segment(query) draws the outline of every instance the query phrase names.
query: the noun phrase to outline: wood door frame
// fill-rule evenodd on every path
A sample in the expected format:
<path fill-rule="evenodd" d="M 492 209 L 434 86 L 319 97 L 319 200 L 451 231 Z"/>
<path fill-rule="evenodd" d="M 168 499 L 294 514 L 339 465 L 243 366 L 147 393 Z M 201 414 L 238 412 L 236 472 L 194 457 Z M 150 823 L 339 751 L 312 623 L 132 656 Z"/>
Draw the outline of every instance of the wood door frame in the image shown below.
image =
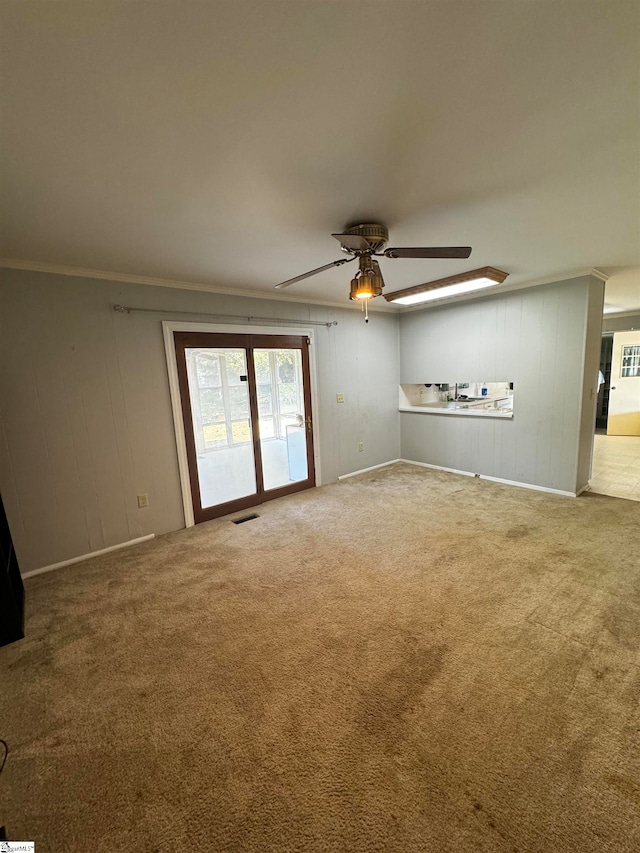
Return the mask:
<path fill-rule="evenodd" d="M 189 470 L 194 521 L 198 523 L 236 512 L 293 493 L 315 487 L 315 469 L 313 463 L 313 437 L 311 428 L 313 423 L 310 392 L 310 377 L 308 353 L 310 341 L 306 335 L 264 335 L 191 331 L 173 332 Z M 193 426 L 195 420 L 186 353 L 187 349 L 206 349 L 210 347 L 244 352 L 247 388 L 247 398 L 251 428 L 256 489 L 254 493 L 209 506 L 202 506 L 201 487 L 198 460 L 197 438 Z M 284 484 L 277 488 L 265 489 L 262 457 L 263 445 L 260 435 L 259 410 L 254 352 L 261 349 L 286 350 L 300 350 L 302 371 L 305 423 L 308 432 L 306 444 L 307 471 L 308 475 L 304 480 Z"/>
<path fill-rule="evenodd" d="M 188 463 L 192 505 L 195 524 L 220 516 L 233 513 L 257 505 L 263 501 L 263 490 L 261 486 L 263 477 L 261 455 L 257 450 L 259 442 L 258 433 L 257 399 L 251 355 L 251 339 L 248 335 L 232 333 L 181 331 L 173 334 L 179 385 Z M 247 399 L 252 430 L 253 460 L 255 468 L 256 490 L 254 494 L 244 496 L 225 502 L 223 511 L 217 511 L 218 504 L 211 507 L 202 507 L 197 459 L 198 453 L 194 429 L 188 427 L 194 423 L 192 401 L 189 383 L 186 356 L 186 348 L 205 349 L 210 346 L 244 351 L 247 388 Z"/>
<path fill-rule="evenodd" d="M 261 336 L 306 336 L 310 342 L 308 350 L 309 357 L 310 393 L 311 408 L 312 412 L 313 463 L 316 485 L 321 485 L 321 460 L 319 450 L 320 421 L 319 416 L 316 347 L 316 329 L 312 327 L 269 326 L 171 321 L 162 321 L 162 326 L 168 375 L 169 388 L 175 436 L 178 466 L 185 523 L 185 527 L 195 526 L 195 521 L 190 481 L 186 440 L 174 342 L 174 332 L 199 332 Z M 271 490 L 275 499 L 277 490 Z"/>
<path fill-rule="evenodd" d="M 315 417 L 311 394 L 311 373 L 310 360 L 311 342 L 307 335 L 299 333 L 295 335 L 264 335 L 260 334 L 252 335 L 252 351 L 258 349 L 299 349 L 299 338 L 306 338 L 309 342 L 307 348 L 301 348 L 304 402 L 306 417 L 311 419 L 311 427 L 310 438 L 306 442 L 308 476 L 306 480 L 268 490 L 268 500 L 294 493 L 317 485 L 317 479 L 314 461 L 314 454 L 315 444 L 313 430 Z M 254 435 L 258 437 L 254 444 L 260 445 L 258 422 L 257 385 L 254 389 L 256 396 L 254 411 L 255 415 L 255 423 L 253 423 Z M 281 341 L 275 347 L 269 337 L 278 337 Z M 309 378 L 309 384 L 304 382 L 305 372 Z"/>

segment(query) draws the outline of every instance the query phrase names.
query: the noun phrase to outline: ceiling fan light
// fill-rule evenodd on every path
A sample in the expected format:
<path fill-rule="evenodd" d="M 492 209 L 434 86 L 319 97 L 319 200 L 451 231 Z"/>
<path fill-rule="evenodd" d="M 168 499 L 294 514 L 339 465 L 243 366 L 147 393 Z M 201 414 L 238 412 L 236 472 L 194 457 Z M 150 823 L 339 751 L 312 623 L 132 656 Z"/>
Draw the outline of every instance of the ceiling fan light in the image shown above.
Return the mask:
<path fill-rule="evenodd" d="M 480 290 L 502 284 L 509 274 L 492 267 L 486 267 L 427 283 L 385 295 L 385 300 L 401 305 L 413 305 Z"/>
<path fill-rule="evenodd" d="M 351 281 L 350 294 L 350 300 L 367 300 L 382 295 L 382 289 L 384 285 L 377 261 L 366 259 L 361 259 L 361 269 Z"/>
<path fill-rule="evenodd" d="M 374 297 L 373 289 L 368 278 L 362 277 L 355 277 L 351 280 L 350 295 L 350 300 L 366 300 Z"/>

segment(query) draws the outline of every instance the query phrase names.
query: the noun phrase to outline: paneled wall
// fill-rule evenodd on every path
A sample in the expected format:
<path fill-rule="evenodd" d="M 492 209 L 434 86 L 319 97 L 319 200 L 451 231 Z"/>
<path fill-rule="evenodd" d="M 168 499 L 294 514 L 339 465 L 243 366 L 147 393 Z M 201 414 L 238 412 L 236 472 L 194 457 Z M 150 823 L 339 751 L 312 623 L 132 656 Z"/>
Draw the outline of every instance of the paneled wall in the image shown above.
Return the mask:
<path fill-rule="evenodd" d="M 455 381 L 474 382 L 514 381 L 515 393 L 513 421 L 414 413 L 401 413 L 401 450 L 403 458 L 572 493 L 583 484 L 585 461 L 588 468 L 596 402 L 591 395 L 597 380 L 599 341 L 604 283 L 585 277 L 478 299 L 471 302 L 404 314 L 400 317 L 401 381 L 406 383 Z"/>
<path fill-rule="evenodd" d="M 597 377 L 603 284 L 587 277 L 397 316 L 375 312 L 366 326 L 359 311 L 12 270 L 0 270 L 0 486 L 23 570 L 30 570 L 153 533 L 159 534 L 180 528 L 184 522 L 161 324 L 162 319 L 188 320 L 187 311 L 297 320 L 338 320 L 338 327 L 316 327 L 319 448 L 322 481 L 400 457 L 569 492 L 581 487 L 589 473 L 592 408 L 591 385 Z M 404 413 L 398 414 L 398 383 L 456 381 L 514 381 L 516 393 L 513 421 Z M 156 313 L 116 314 L 113 303 L 160 310 Z M 136 494 L 148 492 L 150 507 L 138 510 Z M 336 393 L 345 394 L 345 403 L 336 403 Z"/>
<path fill-rule="evenodd" d="M 576 483 L 575 488 L 578 493 L 587 486 L 590 479 L 594 437 L 595 411 L 597 406 L 598 382 L 602 336 L 604 293 L 604 282 L 592 277 L 588 284 L 585 323 L 586 327 L 582 377 L 582 389 L 578 441 Z"/>
<path fill-rule="evenodd" d="M 162 319 L 193 320 L 179 312 L 190 311 L 304 320 L 338 320 L 337 327 L 316 327 L 318 406 L 315 414 L 320 430 L 320 459 L 322 482 L 333 481 L 340 475 L 399 457 L 399 421 L 397 408 L 398 347 L 397 316 L 375 312 L 366 326 L 359 312 L 325 307 L 3 269 L 0 276 L 0 487 L 23 571 L 62 561 L 151 533 L 159 534 L 183 527 L 184 521 L 161 323 Z M 163 310 L 159 313 L 116 314 L 111 308 L 114 303 Z M 138 510 L 136 494 L 148 492 L 150 507 Z M 344 393 L 346 402 L 337 405 L 336 393 Z M 364 442 L 364 452 L 358 452 L 358 441 Z"/>

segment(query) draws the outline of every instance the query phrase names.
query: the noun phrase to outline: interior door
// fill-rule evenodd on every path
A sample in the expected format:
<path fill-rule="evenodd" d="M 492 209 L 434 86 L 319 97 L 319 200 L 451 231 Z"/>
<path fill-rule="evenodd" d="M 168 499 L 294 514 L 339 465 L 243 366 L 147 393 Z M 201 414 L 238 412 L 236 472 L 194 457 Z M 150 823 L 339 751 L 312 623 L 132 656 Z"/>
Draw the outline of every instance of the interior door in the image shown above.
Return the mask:
<path fill-rule="evenodd" d="M 174 337 L 194 518 L 197 523 L 246 508 L 315 485 L 308 343 L 307 337 L 272 335 L 238 335 L 192 332 L 175 332 Z"/>
<path fill-rule="evenodd" d="M 640 330 L 614 333 L 613 340 L 607 432 L 608 435 L 640 435 Z"/>

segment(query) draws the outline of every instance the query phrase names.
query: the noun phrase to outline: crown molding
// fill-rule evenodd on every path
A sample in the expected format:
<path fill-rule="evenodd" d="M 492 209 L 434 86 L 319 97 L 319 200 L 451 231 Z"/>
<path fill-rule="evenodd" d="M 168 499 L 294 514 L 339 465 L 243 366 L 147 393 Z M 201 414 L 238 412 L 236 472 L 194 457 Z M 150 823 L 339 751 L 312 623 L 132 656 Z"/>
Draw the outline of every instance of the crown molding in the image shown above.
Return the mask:
<path fill-rule="evenodd" d="M 603 315 L 604 321 L 632 316 L 640 316 L 640 307 L 635 309 L 629 309 L 621 311 L 605 312 Z"/>
<path fill-rule="evenodd" d="M 197 282 L 165 279 L 139 275 L 82 268 L 16 259 L 0 258 L 0 268 L 19 270 L 132 284 L 178 289 L 281 302 L 291 302 L 361 311 L 361 306 L 355 304 L 347 298 L 344 302 L 317 299 L 253 290 L 247 290 Z M 378 304 L 373 303 L 369 305 L 369 311 L 377 311 L 389 313 L 399 313 L 399 307 L 382 302 Z"/>
<path fill-rule="evenodd" d="M 3 268 L 109 281 L 220 294 L 240 297 L 334 307 L 351 310 L 361 310 L 361 306 L 347 299 L 343 302 L 325 300 L 253 290 L 246 290 L 196 282 L 166 279 L 131 274 L 52 264 L 18 259 L 0 258 L 0 268 Z M 476 299 L 498 294 L 585 276 L 592 276 L 606 282 L 610 276 L 597 268 L 586 268 L 517 283 L 506 283 L 486 291 L 482 291 L 450 297 L 428 303 L 423 303 L 412 306 L 400 306 L 382 299 L 380 303 L 371 300 L 368 310 L 395 313 L 405 313 L 420 310 L 425 310 L 447 304 Z"/>

